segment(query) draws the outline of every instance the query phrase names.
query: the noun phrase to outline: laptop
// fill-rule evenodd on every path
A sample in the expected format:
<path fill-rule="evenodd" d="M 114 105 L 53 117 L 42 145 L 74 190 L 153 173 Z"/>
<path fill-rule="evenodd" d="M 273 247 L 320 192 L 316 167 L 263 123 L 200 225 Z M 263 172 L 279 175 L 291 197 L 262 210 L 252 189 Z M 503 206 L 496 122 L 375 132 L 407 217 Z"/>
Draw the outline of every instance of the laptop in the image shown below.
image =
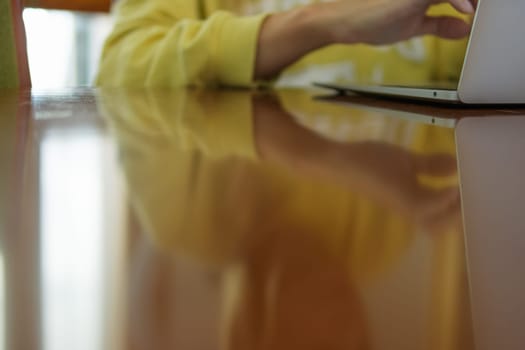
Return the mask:
<path fill-rule="evenodd" d="M 456 131 L 456 139 L 465 235 L 467 263 L 471 297 L 471 303 L 474 337 L 477 350 L 503 349 L 508 350 L 525 350 L 525 258 L 525 218 L 523 206 L 525 200 L 525 115 L 516 117 L 502 116 L 495 117 L 465 118 L 459 121 Z"/>
<path fill-rule="evenodd" d="M 402 86 L 382 85 L 376 86 L 336 84 L 316 81 L 315 86 L 333 89 L 343 93 L 350 92 L 386 96 L 394 98 L 415 99 L 446 103 L 479 104 L 525 104 L 525 22 L 522 15 L 525 11 L 525 0 L 479 0 L 459 81 L 457 84 L 432 86 Z"/>

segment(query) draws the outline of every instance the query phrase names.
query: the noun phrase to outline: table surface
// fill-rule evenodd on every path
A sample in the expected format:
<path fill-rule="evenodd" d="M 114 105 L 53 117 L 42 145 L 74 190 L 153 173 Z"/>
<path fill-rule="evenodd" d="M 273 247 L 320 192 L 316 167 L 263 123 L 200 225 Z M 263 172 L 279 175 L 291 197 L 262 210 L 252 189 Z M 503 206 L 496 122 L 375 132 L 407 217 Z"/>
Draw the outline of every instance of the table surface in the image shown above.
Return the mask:
<path fill-rule="evenodd" d="M 215 349 L 475 349 L 456 158 L 455 124 L 464 117 L 507 115 L 525 115 L 525 110 L 509 108 L 471 108 L 420 105 L 352 97 L 318 98 L 318 91 L 298 90 L 262 91 L 230 90 L 106 90 L 74 89 L 55 91 L 0 91 L 0 228 L 0 342 L 4 349 Z"/>

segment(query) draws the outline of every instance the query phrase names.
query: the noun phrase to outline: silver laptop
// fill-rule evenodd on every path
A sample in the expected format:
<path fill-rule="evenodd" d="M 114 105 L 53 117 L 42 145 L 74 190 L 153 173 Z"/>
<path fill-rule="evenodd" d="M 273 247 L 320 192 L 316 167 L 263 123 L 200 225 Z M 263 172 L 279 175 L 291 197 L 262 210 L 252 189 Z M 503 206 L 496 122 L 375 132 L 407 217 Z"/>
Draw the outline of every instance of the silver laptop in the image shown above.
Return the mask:
<path fill-rule="evenodd" d="M 340 91 L 387 96 L 398 98 L 418 99 L 449 103 L 480 104 L 520 104 L 525 103 L 525 22 L 522 17 L 525 12 L 525 0 L 479 0 L 459 82 L 450 86 L 370 86 L 335 84 L 320 82 L 315 85 Z"/>
<path fill-rule="evenodd" d="M 465 232 L 465 237 L 475 343 L 478 350 L 525 350 L 525 212 L 524 208 L 525 194 L 525 116 L 517 117 L 499 116 L 497 117 L 465 118 L 459 121 L 456 131 L 456 136 Z"/>

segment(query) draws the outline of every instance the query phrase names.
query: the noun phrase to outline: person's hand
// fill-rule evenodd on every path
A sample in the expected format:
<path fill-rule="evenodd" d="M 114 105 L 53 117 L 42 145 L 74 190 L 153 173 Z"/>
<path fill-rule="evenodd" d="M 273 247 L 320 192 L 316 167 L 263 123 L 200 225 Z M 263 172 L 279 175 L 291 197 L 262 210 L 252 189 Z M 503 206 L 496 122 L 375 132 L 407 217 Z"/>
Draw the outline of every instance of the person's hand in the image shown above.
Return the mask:
<path fill-rule="evenodd" d="M 468 35 L 471 26 L 457 17 L 449 16 L 432 17 L 426 15 L 430 6 L 439 3 L 449 3 L 462 13 L 469 14 L 474 12 L 476 0 L 345 0 L 341 0 L 322 4 L 317 9 L 326 22 L 321 25 L 332 29 L 333 41 L 337 43 L 348 43 L 389 44 L 419 36 L 428 34 L 450 39 L 457 39 Z"/>
<path fill-rule="evenodd" d="M 325 46 L 338 43 L 352 44 L 361 43 L 380 45 L 389 44 L 427 34 L 454 39 L 466 36 L 470 30 L 470 25 L 457 17 L 430 17 L 425 14 L 431 5 L 448 2 L 462 13 L 473 13 L 477 0 L 338 0 L 330 2 L 322 2 L 296 8 L 292 10 L 271 15 L 263 23 L 259 36 L 254 73 L 254 79 L 267 79 L 278 74 L 289 65 L 310 52 Z"/>

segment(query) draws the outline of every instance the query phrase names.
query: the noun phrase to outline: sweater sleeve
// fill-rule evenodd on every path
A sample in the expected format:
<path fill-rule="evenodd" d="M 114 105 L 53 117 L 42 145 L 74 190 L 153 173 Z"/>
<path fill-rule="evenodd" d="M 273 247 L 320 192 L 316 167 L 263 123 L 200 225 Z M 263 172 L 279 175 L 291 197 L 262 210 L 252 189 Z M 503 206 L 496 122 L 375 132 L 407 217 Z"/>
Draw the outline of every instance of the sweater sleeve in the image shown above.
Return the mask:
<path fill-rule="evenodd" d="M 203 20 L 198 19 L 187 0 L 123 0 L 116 10 L 116 21 L 114 29 L 106 41 L 101 58 L 96 82 L 98 86 L 115 87 L 119 86 L 132 87 L 172 87 L 194 85 L 218 85 L 245 86 L 251 84 L 255 61 L 257 40 L 260 27 L 266 15 L 239 17 L 225 11 L 217 11 L 208 18 Z"/>

